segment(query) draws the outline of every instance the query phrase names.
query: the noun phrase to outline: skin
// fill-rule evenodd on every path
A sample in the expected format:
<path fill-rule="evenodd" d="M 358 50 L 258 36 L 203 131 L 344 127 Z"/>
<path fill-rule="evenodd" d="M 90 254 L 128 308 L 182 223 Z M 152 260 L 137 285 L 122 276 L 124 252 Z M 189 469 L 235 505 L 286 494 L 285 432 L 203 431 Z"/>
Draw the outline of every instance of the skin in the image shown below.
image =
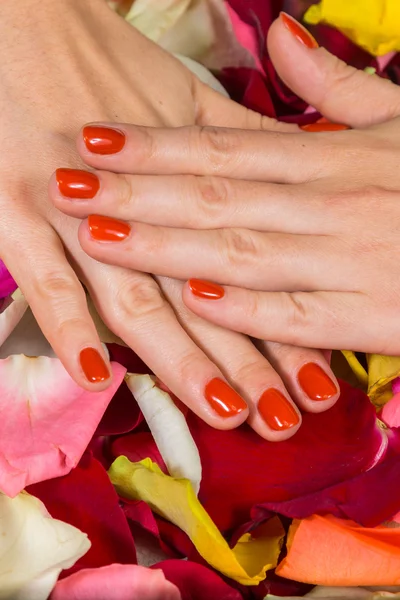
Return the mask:
<path fill-rule="evenodd" d="M 331 133 L 304 133 L 295 128 L 282 132 L 192 128 L 147 130 L 124 125 L 128 141 L 123 151 L 107 163 L 88 155 L 79 137 L 79 152 L 88 165 L 100 170 L 100 193 L 95 199 L 78 203 L 66 202 L 52 186 L 54 203 L 61 209 L 80 218 L 95 212 L 130 222 L 131 234 L 123 242 L 107 244 L 93 240 L 85 220 L 80 229 L 80 243 L 87 253 L 101 261 L 180 278 L 207 278 L 223 284 L 223 297 L 213 301 L 196 297 L 186 283 L 182 293 L 186 305 L 198 315 L 218 325 L 261 339 L 272 340 L 278 344 L 337 348 L 393 355 L 400 354 L 399 307 L 399 220 L 400 90 L 389 82 L 352 69 L 322 49 L 312 49 L 300 44 L 278 20 L 269 31 L 269 50 L 281 77 L 290 87 L 332 121 L 346 124 L 356 129 Z M 148 250 L 151 243 L 164 259 L 156 264 Z M 123 198 L 118 205 L 112 198 Z M 101 169 L 113 169 L 114 175 Z M 148 148 L 152 149 L 150 162 Z"/>
<path fill-rule="evenodd" d="M 321 351 L 264 343 L 258 347 L 247 337 L 201 319 L 188 309 L 182 300 L 182 282 L 96 261 L 83 250 L 78 239 L 79 215 L 64 215 L 49 202 L 47 189 L 50 176 L 56 167 L 83 168 L 85 158 L 77 155 L 75 142 L 82 124 L 93 120 L 114 123 L 133 122 L 143 126 L 165 127 L 219 125 L 278 131 L 288 130 L 223 98 L 198 82 L 180 63 L 147 40 L 107 8 L 103 0 L 88 0 L 78 3 L 74 0 L 43 0 L 39 3 L 27 0 L 22 4 L 5 2 L 0 19 L 1 84 L 0 89 L 2 158 L 0 169 L 0 255 L 24 293 L 42 330 L 67 370 L 79 385 L 93 391 L 106 388 L 110 380 L 93 384 L 86 379 L 79 357 L 82 349 L 94 347 L 107 361 L 87 308 L 83 282 L 105 323 L 136 352 L 179 398 L 213 427 L 224 429 L 236 427 L 246 419 L 261 436 L 274 440 L 286 439 L 298 429 L 301 419 L 295 427 L 286 431 L 272 431 L 261 418 L 257 409 L 258 399 L 265 390 L 273 387 L 304 409 L 317 412 L 328 409 L 337 399 L 337 394 L 326 401 L 315 403 L 305 396 L 296 378 L 302 364 L 314 362 L 334 378 Z M 235 416 L 223 418 L 213 411 L 204 396 L 205 385 L 215 377 L 228 381 L 245 399 L 249 407 Z M 36 19 L 34 29 L 30 18 L 33 13 Z M 105 159 L 104 168 L 111 167 Z"/>

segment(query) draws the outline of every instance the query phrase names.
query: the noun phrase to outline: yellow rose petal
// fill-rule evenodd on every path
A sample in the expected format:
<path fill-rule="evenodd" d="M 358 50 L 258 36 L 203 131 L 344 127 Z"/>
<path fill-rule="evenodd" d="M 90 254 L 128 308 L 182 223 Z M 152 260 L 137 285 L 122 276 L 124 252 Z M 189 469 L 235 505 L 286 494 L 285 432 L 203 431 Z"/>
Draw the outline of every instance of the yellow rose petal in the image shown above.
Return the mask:
<path fill-rule="evenodd" d="M 245 585 L 256 585 L 266 577 L 266 572 L 276 566 L 284 536 L 284 530 L 279 519 L 275 517 L 257 529 L 256 533 L 242 535 L 234 549 L 230 548 L 218 529 L 198 500 L 189 481 L 185 479 L 176 479 L 162 473 L 158 466 L 148 458 L 138 463 L 133 463 L 123 456 L 119 456 L 114 462 L 109 471 L 110 478 L 118 493 L 123 497 L 146 502 L 154 512 L 176 525 L 188 535 L 199 553 L 211 566 L 226 576 Z"/>
<path fill-rule="evenodd" d="M 368 371 L 366 371 L 357 358 L 354 352 L 347 351 L 343 351 L 343 354 L 360 382 L 364 385 L 367 393 L 374 405 L 379 408 L 386 404 L 393 396 L 391 382 L 396 378 L 400 376 L 400 357 L 387 356 L 374 354 L 367 355 L 367 359 Z"/>
<path fill-rule="evenodd" d="M 376 56 L 381 56 L 393 51 L 400 51 L 400 4 L 399 0 L 323 0 L 317 5 L 311 6 L 306 13 L 304 19 L 306 23 L 315 25 L 322 22 L 337 28 L 351 40 L 370 53 Z"/>

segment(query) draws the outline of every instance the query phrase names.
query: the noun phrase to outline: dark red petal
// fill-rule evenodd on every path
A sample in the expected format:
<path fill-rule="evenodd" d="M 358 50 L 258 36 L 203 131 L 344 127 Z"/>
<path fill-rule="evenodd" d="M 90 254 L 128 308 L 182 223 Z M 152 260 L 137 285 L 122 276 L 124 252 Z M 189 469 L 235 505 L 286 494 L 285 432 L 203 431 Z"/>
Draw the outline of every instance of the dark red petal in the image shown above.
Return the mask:
<path fill-rule="evenodd" d="M 98 461 L 86 452 L 78 465 L 69 475 L 30 486 L 27 491 L 43 501 L 51 516 L 71 524 L 88 534 L 92 546 L 88 553 L 80 559 L 70 571 L 64 572 L 63 576 L 84 568 L 94 568 L 114 563 L 129 564 L 136 563 L 136 555 L 134 543 L 130 529 L 116 493 L 105 470 Z"/>
<path fill-rule="evenodd" d="M 375 409 L 361 391 L 342 383 L 342 394 L 336 405 L 327 412 L 319 414 L 303 414 L 303 425 L 293 438 L 283 442 L 276 443 L 265 441 L 246 425 L 231 431 L 220 431 L 213 429 L 192 413 L 188 414 L 188 423 L 195 441 L 198 446 L 203 466 L 203 476 L 199 498 L 206 509 L 221 530 L 228 530 L 239 526 L 249 520 L 252 506 L 259 504 L 277 507 L 296 499 L 308 496 L 315 500 L 305 505 L 309 515 L 319 509 L 319 500 L 326 489 L 356 477 L 368 470 L 374 462 L 382 441 L 381 431 L 376 427 Z M 331 503 L 337 505 L 336 497 Z"/>

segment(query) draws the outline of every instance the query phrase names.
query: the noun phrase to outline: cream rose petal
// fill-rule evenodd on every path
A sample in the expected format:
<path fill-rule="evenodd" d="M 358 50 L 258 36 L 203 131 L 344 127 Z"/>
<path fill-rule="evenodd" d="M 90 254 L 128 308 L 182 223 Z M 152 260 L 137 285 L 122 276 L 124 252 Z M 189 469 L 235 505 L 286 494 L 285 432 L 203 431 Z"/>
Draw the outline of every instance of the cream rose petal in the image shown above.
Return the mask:
<path fill-rule="evenodd" d="M 13 497 L 28 485 L 33 483 L 67 474 L 78 462 L 90 441 L 97 426 L 112 397 L 123 380 L 126 371 L 120 364 L 112 363 L 113 380 L 109 388 L 100 392 L 88 392 L 79 387 L 68 374 L 59 360 L 43 356 L 32 358 L 21 355 L 14 355 L 0 361 L 0 491 Z"/>
<path fill-rule="evenodd" d="M 0 493 L 0 599 L 15 600 L 46 600 L 54 586 L 61 571 L 70 567 L 90 549 L 90 543 L 86 535 L 71 525 L 51 518 L 44 505 L 35 497 L 24 492 L 12 499 Z"/>
<path fill-rule="evenodd" d="M 178 478 L 188 479 L 192 484 L 194 490 L 197 495 L 200 486 L 202 471 L 200 456 L 196 445 L 191 434 L 185 418 L 168 393 L 158 388 L 153 379 L 148 375 L 127 374 L 126 382 L 137 402 L 147 422 L 159 450 L 171 476 Z"/>
<path fill-rule="evenodd" d="M 11 334 L 11 333 L 19 323 L 28 307 L 28 304 L 21 292 L 18 289 L 13 295 L 8 298 L 4 299 L 4 303 L 2 305 L 2 309 L 0 313 L 0 347 Z"/>

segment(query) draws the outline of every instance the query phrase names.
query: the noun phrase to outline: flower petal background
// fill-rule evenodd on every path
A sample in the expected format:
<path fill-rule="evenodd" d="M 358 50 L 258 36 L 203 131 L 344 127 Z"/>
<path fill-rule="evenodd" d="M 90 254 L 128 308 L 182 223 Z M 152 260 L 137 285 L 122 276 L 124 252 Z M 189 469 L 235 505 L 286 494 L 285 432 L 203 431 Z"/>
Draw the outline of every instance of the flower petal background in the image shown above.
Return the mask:
<path fill-rule="evenodd" d="M 288 553 L 276 570 L 278 575 L 292 579 L 320 585 L 345 586 L 384 586 L 400 584 L 400 529 L 381 526 L 374 528 L 364 528 L 351 521 L 340 520 L 330 515 L 323 517 L 317 515 L 301 521 L 294 521 L 290 528 L 287 545 Z"/>
<path fill-rule="evenodd" d="M 13 279 L 11 275 L 2 261 L 0 259 L 0 299 L 6 297 L 10 295 L 17 289 L 17 285 Z"/>
<path fill-rule="evenodd" d="M 109 402 L 125 376 L 125 369 L 117 363 L 112 363 L 113 381 L 106 390 L 98 392 L 88 392 L 79 387 L 68 374 L 59 360 L 42 356 L 33 358 L 22 355 L 15 355 L 0 361 L 0 490 L 13 497 L 28 485 L 36 482 L 66 474 L 78 463 L 90 440 Z"/>
<path fill-rule="evenodd" d="M 159 570 L 153 570 L 137 565 L 127 565 L 114 564 L 96 569 L 82 570 L 57 583 L 56 587 L 51 595 L 50 600 L 103 600 L 107 597 L 107 600 L 181 600 L 181 596 L 177 587 L 165 579 L 163 572 Z"/>
<path fill-rule="evenodd" d="M 36 498 L 24 492 L 12 499 L 0 493 L 0 598 L 22 600 L 47 600 L 49 594 L 56 582 L 61 570 L 71 567 L 78 559 L 88 551 L 90 543 L 86 535 L 71 525 L 51 518 L 44 505 Z"/>
<path fill-rule="evenodd" d="M 215 525 L 197 499 L 189 480 L 175 479 L 162 473 L 156 464 L 147 459 L 135 464 L 121 456 L 112 465 L 109 471 L 110 478 L 119 494 L 125 498 L 144 501 L 158 514 L 167 519 L 185 531 L 194 544 L 200 555 L 212 566 L 227 576 L 246 585 L 254 585 L 263 580 L 267 570 L 274 568 L 277 562 L 284 534 L 280 521 L 276 518 L 265 524 L 256 537 L 247 534 L 241 537 L 235 547 L 231 550 Z"/>

